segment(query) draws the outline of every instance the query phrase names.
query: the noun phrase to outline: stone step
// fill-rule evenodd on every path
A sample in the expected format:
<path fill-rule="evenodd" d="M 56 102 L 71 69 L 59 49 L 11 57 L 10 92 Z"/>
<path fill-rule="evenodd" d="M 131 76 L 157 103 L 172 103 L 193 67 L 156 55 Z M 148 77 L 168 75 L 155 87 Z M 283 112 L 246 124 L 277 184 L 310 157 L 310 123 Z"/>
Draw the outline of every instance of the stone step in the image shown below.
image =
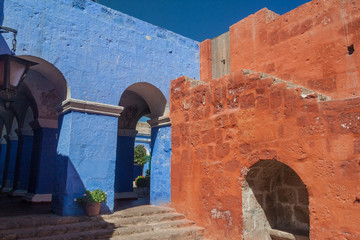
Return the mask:
<path fill-rule="evenodd" d="M 94 230 L 78 232 L 65 234 L 59 235 L 55 235 L 43 237 L 26 238 L 22 238 L 20 239 L 29 240 L 82 240 L 103 239 L 107 239 L 111 236 L 114 231 L 114 229 L 101 229 L 99 230 Z"/>
<path fill-rule="evenodd" d="M 303 98 L 317 98 L 318 103 L 319 102 L 330 101 L 332 100 L 332 98 L 321 93 L 316 92 L 303 86 L 293 83 L 289 81 L 283 80 L 266 73 L 260 73 L 247 69 L 243 69 L 242 71 L 244 76 L 249 76 L 251 79 L 251 76 L 257 76 L 252 78 L 256 79 L 260 78 L 261 79 L 267 79 L 272 78 L 273 80 L 273 84 L 276 84 L 285 83 L 287 89 L 296 89 L 296 88 L 301 90 L 300 96 Z"/>
<path fill-rule="evenodd" d="M 171 228 L 158 230 L 151 232 L 147 232 L 129 235 L 127 236 L 122 236 L 112 237 L 108 240 L 199 240 L 203 239 L 204 230 L 205 229 L 200 227 L 194 226 L 188 226 L 190 227 L 175 228 Z"/>
<path fill-rule="evenodd" d="M 144 225 L 152 223 L 158 223 L 170 221 L 181 220 L 185 218 L 184 215 L 174 212 L 170 213 L 148 215 L 137 217 L 139 216 L 125 218 L 117 217 L 119 218 L 114 217 L 106 219 L 92 218 L 88 218 L 87 221 L 77 222 L 66 224 L 52 225 L 38 225 L 35 227 L 18 229 L 17 228 L 15 232 L 14 229 L 0 230 L 0 239 L 6 238 L 9 239 L 18 239 L 38 237 L 54 236 L 62 234 L 81 232 L 92 230 L 105 229 L 109 229 L 122 228 L 126 226 L 133 226 L 138 227 L 138 225 Z"/>
<path fill-rule="evenodd" d="M 155 223 L 166 221 L 177 220 L 185 219 L 185 215 L 181 214 L 175 212 L 173 213 L 155 214 L 153 215 L 136 217 L 124 218 L 118 218 L 104 219 L 106 222 L 111 223 L 118 227 L 123 226 L 129 226 L 133 225 L 133 226 L 146 224 Z"/>
<path fill-rule="evenodd" d="M 189 227 L 194 225 L 194 222 L 184 219 L 180 219 L 182 220 L 175 220 L 163 222 L 140 225 L 124 227 L 118 228 L 113 232 L 111 237 L 121 236 L 125 236 L 133 234 L 147 233 L 164 229 L 175 228 L 180 228 Z"/>
<path fill-rule="evenodd" d="M 80 232 L 84 231 L 104 229 L 111 228 L 111 223 L 103 221 L 90 221 L 86 222 L 79 222 L 67 224 L 54 225 L 50 225 L 42 226 L 44 225 L 39 225 L 35 227 L 18 229 L 0 230 L 0 240 L 5 238 L 9 240 L 12 239 L 39 238 L 39 237 L 54 236 L 63 234 Z"/>
<path fill-rule="evenodd" d="M 203 229 L 196 227 L 192 221 L 186 220 L 184 215 L 177 213 L 174 209 L 163 207 L 158 207 L 147 205 L 123 210 L 110 215 L 105 215 L 94 217 L 77 216 L 73 217 L 63 217 L 52 215 L 31 216 L 8 218 L 0 218 L 0 239 L 6 240 L 25 239 L 30 240 L 37 239 L 44 240 L 101 239 L 117 238 L 122 239 L 143 239 L 142 236 L 147 236 L 144 239 L 180 239 L 201 239 Z M 163 231 L 168 228 L 168 232 Z"/>
<path fill-rule="evenodd" d="M 14 217 L 8 217 L 0 218 L 0 231 L 6 229 L 15 229 L 30 228 L 39 226 L 56 225 L 76 223 L 87 221 L 95 221 L 99 219 L 106 219 L 104 220 L 115 218 L 128 218 L 138 216 L 145 216 L 155 214 L 168 213 L 175 212 L 175 210 L 167 207 L 157 207 L 149 205 L 144 206 L 136 207 L 120 211 L 110 215 L 104 215 L 90 218 L 85 216 L 69 216 L 65 217 L 54 215 L 49 214 L 45 215 L 38 215 Z"/>
<path fill-rule="evenodd" d="M 85 216 L 68 217 L 64 217 L 48 214 L 50 215 L 37 215 L 13 217 L 0 218 L 0 231 L 6 229 L 10 230 L 11 229 L 16 229 L 31 228 L 39 226 L 56 225 L 66 224 L 77 223 L 90 220 L 89 219 L 89 218 Z"/>
<path fill-rule="evenodd" d="M 171 213 L 175 212 L 175 210 L 171 208 L 167 207 L 161 207 L 149 205 L 144 205 L 142 206 L 134 207 L 119 211 L 114 213 L 110 215 L 105 215 L 101 216 L 105 219 L 116 218 L 126 218 L 144 216 L 152 215 L 154 214 Z"/>

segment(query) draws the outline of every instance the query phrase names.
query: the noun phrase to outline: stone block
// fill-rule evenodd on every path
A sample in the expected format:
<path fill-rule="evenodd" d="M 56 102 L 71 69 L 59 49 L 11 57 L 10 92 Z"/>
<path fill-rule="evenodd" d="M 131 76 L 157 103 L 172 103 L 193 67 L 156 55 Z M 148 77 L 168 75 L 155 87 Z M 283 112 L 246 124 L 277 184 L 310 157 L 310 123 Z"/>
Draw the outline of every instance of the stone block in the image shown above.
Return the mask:
<path fill-rule="evenodd" d="M 282 205 L 278 205 L 277 210 L 277 225 L 279 228 L 283 228 L 287 229 L 292 226 L 292 218 L 293 212 L 291 207 L 290 206 Z"/>
<path fill-rule="evenodd" d="M 296 220 L 302 223 L 306 223 L 305 224 L 309 225 L 309 211 L 307 207 L 294 206 L 294 215 Z"/>
<path fill-rule="evenodd" d="M 297 190 L 298 203 L 304 205 L 308 206 L 309 204 L 309 199 L 308 192 L 306 188 L 304 189 L 302 188 Z"/>
<path fill-rule="evenodd" d="M 279 187 L 278 189 L 277 187 L 277 192 L 278 200 L 283 203 L 288 203 L 293 204 L 297 202 L 296 197 L 296 193 L 295 189 L 289 188 L 285 188 Z"/>
<path fill-rule="evenodd" d="M 218 158 L 222 158 L 229 154 L 230 150 L 230 144 L 228 143 L 224 143 L 222 144 L 216 148 L 216 155 Z"/>

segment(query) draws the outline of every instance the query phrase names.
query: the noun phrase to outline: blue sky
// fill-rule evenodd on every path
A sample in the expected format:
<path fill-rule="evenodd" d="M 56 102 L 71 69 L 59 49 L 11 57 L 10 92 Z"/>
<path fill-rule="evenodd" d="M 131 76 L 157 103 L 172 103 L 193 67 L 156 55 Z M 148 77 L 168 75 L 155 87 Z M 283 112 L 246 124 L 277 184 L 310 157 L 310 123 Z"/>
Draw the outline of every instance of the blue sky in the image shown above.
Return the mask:
<path fill-rule="evenodd" d="M 98 0 L 98 2 L 104 5 L 135 17 L 158 26 L 165 28 L 182 35 L 198 41 L 202 41 L 209 38 L 210 39 L 228 31 L 229 26 L 265 7 L 281 15 L 309 1 L 310 0 L 255 0 L 251 1 L 237 0 Z"/>

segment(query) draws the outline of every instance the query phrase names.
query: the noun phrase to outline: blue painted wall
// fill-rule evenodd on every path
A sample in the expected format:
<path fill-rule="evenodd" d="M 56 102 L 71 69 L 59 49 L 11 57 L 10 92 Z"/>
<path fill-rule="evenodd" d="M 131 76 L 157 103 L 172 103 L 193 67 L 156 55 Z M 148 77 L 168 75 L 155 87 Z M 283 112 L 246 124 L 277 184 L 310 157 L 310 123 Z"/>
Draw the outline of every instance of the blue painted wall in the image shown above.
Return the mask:
<path fill-rule="evenodd" d="M 0 147 L 0 152 L 1 150 L 0 155 L 0 186 L 2 186 L 3 182 L 4 173 L 5 165 L 5 161 L 7 150 L 7 144 L 1 144 Z"/>
<path fill-rule="evenodd" d="M 14 184 L 14 180 L 16 163 L 16 159 L 18 147 L 18 141 L 16 140 L 9 140 L 7 146 L 8 144 L 7 149 L 8 153 L 6 157 L 6 160 L 7 164 L 5 164 L 5 172 L 4 174 L 5 178 L 4 187 L 7 188 L 12 189 Z"/>
<path fill-rule="evenodd" d="M 0 35 L 0 54 L 10 54 L 10 50 L 2 35 Z M 4 25 L 1 23 L 3 23 L 4 15 L 3 11 L 4 7 L 4 0 L 0 0 L 0 25 Z"/>
<path fill-rule="evenodd" d="M 17 169 L 15 176 L 15 188 L 18 189 L 24 190 L 28 190 L 29 181 L 30 173 L 31 160 L 33 144 L 33 136 L 30 136 L 24 135 L 22 136 L 21 137 L 21 141 L 19 145 L 18 154 L 18 165 L 16 171 Z"/>
<path fill-rule="evenodd" d="M 104 190 L 108 195 L 107 203 L 102 206 L 102 213 L 113 211 L 114 195 L 115 165 L 117 136 L 117 127 L 118 119 L 114 117 L 76 112 L 70 112 L 61 117 L 59 124 L 60 132 L 57 152 L 56 177 L 56 189 L 53 199 L 54 210 L 59 214 L 64 215 L 72 215 L 83 214 L 83 210 L 82 206 L 74 202 L 75 198 L 83 195 L 86 189 L 93 190 L 98 188 Z"/>
<path fill-rule="evenodd" d="M 116 159 L 115 192 L 119 193 L 120 192 L 133 192 L 133 182 L 135 177 L 134 174 L 134 147 L 135 137 L 122 136 L 118 136 L 117 145 L 117 159 Z"/>
<path fill-rule="evenodd" d="M 171 170 L 171 126 L 152 128 L 152 137 L 151 135 L 153 145 L 152 150 L 151 172 L 150 183 L 150 203 L 154 205 L 165 205 L 171 203 L 171 176 L 170 178 Z"/>
<path fill-rule="evenodd" d="M 137 82 L 148 82 L 157 87 L 169 101 L 170 81 L 183 75 L 199 79 L 199 44 L 195 41 L 108 8 L 89 0 L 41 0 L 41 4 L 33 0 L 4 0 L 4 25 L 18 30 L 18 46 L 17 55 L 32 55 L 42 58 L 55 65 L 63 74 L 68 83 L 72 98 L 109 104 L 118 105 L 122 93 L 131 85 Z M 85 189 L 100 188 L 109 192 L 108 201 L 103 210 L 112 210 L 114 193 L 117 119 L 112 117 L 70 112 L 61 118 L 56 166 L 56 186 L 53 197 L 53 205 L 56 212 L 63 215 L 82 214 L 82 209 L 73 202 L 74 197 L 81 195 Z M 158 177 L 152 182 L 153 190 L 153 203 L 170 202 L 170 137 L 156 139 L 154 147 L 158 164 L 153 168 Z M 37 177 L 31 177 L 33 189 L 39 182 L 46 181 L 47 172 Z M 35 173 L 43 168 L 43 161 L 34 164 Z M 11 46 L 12 35 L 4 35 L 9 46 Z M 160 131 L 170 132 L 170 127 Z M 120 154 L 129 154 L 126 151 Z"/>
<path fill-rule="evenodd" d="M 31 165 L 31 170 L 29 184 L 29 192 L 39 194 L 48 194 L 54 192 L 55 178 L 56 150 L 57 146 L 57 134 L 58 130 L 53 128 L 40 128 L 34 131 L 34 143 L 32 152 Z"/>
<path fill-rule="evenodd" d="M 69 85 L 72 98 L 117 105 L 124 90 L 135 82 L 148 82 L 159 88 L 169 100 L 170 81 L 180 76 L 185 75 L 199 79 L 199 46 L 197 42 L 101 5 L 89 0 L 42 0 L 41 2 L 32 0 L 5 0 L 4 9 L 5 18 L 3 25 L 18 29 L 18 46 L 17 55 L 32 55 L 40 57 L 54 64 L 64 75 Z M 7 39 L 8 45 L 11 46 L 12 35 L 4 35 Z"/>

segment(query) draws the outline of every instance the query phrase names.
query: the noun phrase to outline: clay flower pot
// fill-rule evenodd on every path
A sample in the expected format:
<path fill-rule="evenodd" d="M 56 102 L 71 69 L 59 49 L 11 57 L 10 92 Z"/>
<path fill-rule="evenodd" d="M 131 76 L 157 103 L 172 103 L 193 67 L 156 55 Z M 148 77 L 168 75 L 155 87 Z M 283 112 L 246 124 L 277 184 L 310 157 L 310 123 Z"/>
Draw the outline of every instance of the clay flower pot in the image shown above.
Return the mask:
<path fill-rule="evenodd" d="M 96 216 L 99 215 L 100 207 L 101 203 L 93 203 L 87 202 L 86 205 L 86 215 L 92 217 L 92 216 Z"/>

